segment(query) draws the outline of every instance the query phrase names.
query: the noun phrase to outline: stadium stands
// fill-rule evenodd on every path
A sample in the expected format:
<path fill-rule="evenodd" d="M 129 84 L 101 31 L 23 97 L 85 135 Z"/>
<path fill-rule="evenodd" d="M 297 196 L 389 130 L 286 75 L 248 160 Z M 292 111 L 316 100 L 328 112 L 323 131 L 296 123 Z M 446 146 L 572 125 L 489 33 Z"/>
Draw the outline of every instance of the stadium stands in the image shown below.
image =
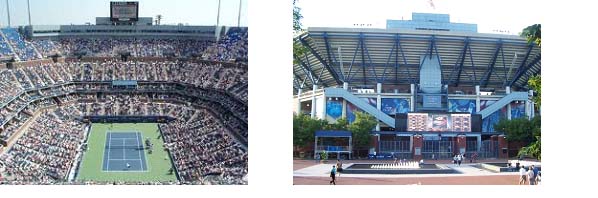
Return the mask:
<path fill-rule="evenodd" d="M 13 48 L 21 60 L 28 60 L 39 59 L 40 57 L 37 53 L 33 47 L 34 46 L 30 43 L 25 41 L 22 36 L 18 33 L 16 29 L 12 28 L 2 28 L 1 31 L 3 33 L 7 40 L 6 41 L 13 46 Z"/>
<path fill-rule="evenodd" d="M 0 144 L 7 145 L 6 152 L 0 154 L 0 173 L 1 183 L 20 184 L 95 184 L 103 182 L 68 180 L 69 171 L 79 159 L 75 157 L 81 150 L 89 124 L 82 119 L 87 116 L 169 116 L 175 121 L 159 124 L 164 135 L 165 145 L 173 158 L 180 180 L 176 182 L 156 182 L 140 183 L 116 181 L 112 183 L 126 184 L 246 184 L 247 164 L 247 50 L 247 30 L 233 30 L 218 42 L 166 39 L 64 38 L 59 41 L 49 40 L 25 41 L 15 28 L 2 28 L 0 38 L 0 56 L 5 57 L 17 56 L 21 62 L 39 59 L 58 53 L 70 57 L 81 51 L 86 51 L 89 57 L 114 57 L 125 50 L 135 57 L 197 56 L 211 61 L 196 60 L 186 61 L 163 60 L 118 62 L 113 59 L 93 62 L 70 60 L 66 62 L 42 63 L 10 68 L 0 68 Z M 133 90 L 122 90 L 111 87 L 111 82 L 117 80 L 131 80 L 139 83 Z"/>

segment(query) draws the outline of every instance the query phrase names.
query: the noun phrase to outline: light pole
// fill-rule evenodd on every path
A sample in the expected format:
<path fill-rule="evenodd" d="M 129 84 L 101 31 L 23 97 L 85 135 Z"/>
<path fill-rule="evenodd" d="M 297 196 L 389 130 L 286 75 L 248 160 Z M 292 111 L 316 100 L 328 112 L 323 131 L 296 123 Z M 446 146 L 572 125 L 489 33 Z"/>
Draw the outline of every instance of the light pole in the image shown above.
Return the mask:
<path fill-rule="evenodd" d="M 218 28 L 219 24 L 220 12 L 221 0 L 219 0 L 218 2 L 218 6 L 217 19 L 217 23 L 216 25 Z"/>
<path fill-rule="evenodd" d="M 8 27 L 11 27 L 10 13 L 10 9 L 8 0 L 6 0 L 7 14 L 8 23 Z"/>

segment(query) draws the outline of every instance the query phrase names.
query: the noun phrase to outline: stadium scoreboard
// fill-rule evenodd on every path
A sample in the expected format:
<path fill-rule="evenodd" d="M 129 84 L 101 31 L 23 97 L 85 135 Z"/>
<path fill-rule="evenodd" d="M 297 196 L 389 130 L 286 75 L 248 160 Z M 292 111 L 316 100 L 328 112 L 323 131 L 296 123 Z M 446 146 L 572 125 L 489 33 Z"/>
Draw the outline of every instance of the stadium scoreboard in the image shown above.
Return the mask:
<path fill-rule="evenodd" d="M 470 114 L 444 114 L 422 113 L 407 113 L 407 125 L 406 127 L 407 131 L 415 131 L 422 132 L 426 131 L 447 132 L 472 132 L 472 120 Z"/>
<path fill-rule="evenodd" d="M 110 20 L 113 21 L 138 21 L 139 2 L 110 2 Z"/>

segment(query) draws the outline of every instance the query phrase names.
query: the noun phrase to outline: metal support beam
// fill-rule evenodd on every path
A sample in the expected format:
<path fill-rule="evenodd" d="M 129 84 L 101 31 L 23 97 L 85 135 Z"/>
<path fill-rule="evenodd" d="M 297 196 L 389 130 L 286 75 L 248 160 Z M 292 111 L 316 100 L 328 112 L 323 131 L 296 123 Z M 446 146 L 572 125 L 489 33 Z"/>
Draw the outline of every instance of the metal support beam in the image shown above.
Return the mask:
<path fill-rule="evenodd" d="M 388 67 L 389 63 L 390 65 L 390 60 L 393 54 L 393 53 L 397 46 L 396 47 L 396 43 L 395 43 L 389 54 L 385 64 L 387 66 L 385 66 L 382 74 L 381 81 L 384 81 L 386 78 L 386 71 Z M 395 73 L 397 73 L 396 71 Z"/>
<path fill-rule="evenodd" d="M 527 72 L 527 68 L 524 68 L 533 48 L 535 44 L 530 44 L 527 51 L 523 61 L 522 61 L 515 74 L 515 76 L 508 85 L 512 87 L 512 86 L 521 76 L 526 70 Z"/>
<path fill-rule="evenodd" d="M 428 57 L 432 58 L 432 56 L 435 44 L 435 36 L 433 35 L 429 38 L 430 44 L 425 54 L 424 59 L 428 58 Z M 417 73 L 418 78 L 419 78 L 424 61 L 423 61 L 419 63 L 418 74 Z"/>
<path fill-rule="evenodd" d="M 396 34 L 395 40 L 399 50 L 401 52 L 401 56 L 403 60 L 403 64 L 406 65 L 407 65 L 407 61 L 405 57 L 405 55 L 400 42 L 400 38 L 399 34 Z M 415 83 L 410 74 L 409 70 L 407 70 L 409 79 L 408 79 L 410 83 L 411 84 Z M 397 72 L 399 67 L 398 61 L 396 58 L 395 61 Z M 398 55 L 397 53 L 397 57 L 398 59 Z"/>
<path fill-rule="evenodd" d="M 386 79 L 385 81 L 379 82 L 386 85 L 388 85 L 408 84 L 409 80 L 406 78 L 399 78 L 399 80 L 397 81 L 393 79 Z M 497 87 L 497 88 L 502 86 L 503 84 L 503 82 L 494 82 L 490 81 L 492 82 L 488 82 L 488 86 Z M 371 78 L 363 78 L 359 77 L 361 78 L 355 78 L 355 81 L 368 81 L 373 83 L 375 79 Z M 480 82 L 478 81 L 468 80 L 464 80 L 460 82 L 462 83 L 471 84 Z M 399 75 L 403 74 L 403 75 L 407 74 L 404 72 L 403 73 L 399 73 Z"/>
<path fill-rule="evenodd" d="M 301 67 L 302 70 L 305 74 L 307 78 L 309 78 L 312 83 L 313 84 L 315 85 L 317 83 L 315 79 L 315 75 L 313 71 L 313 70 L 306 65 L 297 55 L 293 55 L 294 57 L 297 61 Z"/>
<path fill-rule="evenodd" d="M 475 68 L 475 64 L 474 64 L 472 52 L 471 47 L 468 47 L 469 54 L 472 67 Z M 476 73 L 474 68 L 473 71 L 474 76 L 473 77 L 472 86 L 476 86 L 475 81 L 476 83 L 477 79 Z"/>
<path fill-rule="evenodd" d="M 507 71 L 506 70 L 506 65 L 504 53 L 504 50 L 501 50 L 501 56 L 502 58 L 503 70 Z M 507 72 L 503 72 L 504 74 L 504 78 L 501 77 L 501 82 L 506 82 L 507 76 Z"/>
<path fill-rule="evenodd" d="M 298 81 L 299 88 L 303 89 L 302 88 L 304 87 L 305 83 L 308 78 L 306 77 L 302 79 L 301 78 L 300 76 L 294 73 L 293 76 L 294 74 L 294 79 L 297 79 Z M 300 84 L 299 82 L 300 80 L 301 82 Z"/>
<path fill-rule="evenodd" d="M 465 43 L 462 51 L 458 60 L 455 64 L 455 66 L 458 66 L 456 71 L 457 71 L 456 77 L 456 81 L 454 81 L 454 85 L 457 86 L 459 86 L 460 81 L 460 77 L 463 70 L 464 61 L 466 56 L 467 49 L 469 48 L 469 38 L 465 38 Z M 453 76 L 451 72 L 451 80 L 453 83 Z"/>
<path fill-rule="evenodd" d="M 303 45 L 309 49 L 309 50 L 316 59 L 321 62 L 334 79 L 335 81 L 338 85 L 342 85 L 342 81 L 340 80 L 339 76 L 333 68 L 311 47 L 303 37 L 302 37 L 299 39 L 302 44 Z"/>
<path fill-rule="evenodd" d="M 492 59 L 489 65 L 487 70 L 484 74 L 484 75 L 481 79 L 480 84 L 481 86 L 486 87 L 494 68 L 496 61 L 498 57 L 499 52 L 502 51 L 502 40 L 499 40 L 499 42 L 496 49 Z"/>
<path fill-rule="evenodd" d="M 330 51 L 330 43 L 328 41 L 328 36 L 326 32 L 325 32 L 323 36 L 325 44 L 326 51 L 328 60 L 331 61 L 330 66 L 333 67 L 334 67 L 334 64 L 332 64 L 338 61 L 336 59 L 333 52 L 332 54 Z M 345 82 L 346 78 L 342 72 L 341 71 L 340 76 L 342 79 L 343 82 L 344 80 Z"/>
<path fill-rule="evenodd" d="M 355 51 L 353 55 L 352 60 L 350 64 L 348 73 L 347 74 L 349 77 L 347 81 L 344 82 L 350 82 L 353 78 L 355 75 L 356 74 L 351 75 L 352 67 L 355 61 L 356 56 L 357 58 L 357 53 L 359 50 L 359 44 L 355 49 Z"/>
<path fill-rule="evenodd" d="M 361 49 L 361 54 L 362 70 L 364 79 L 363 84 L 363 85 L 367 85 L 367 81 L 366 83 L 365 78 L 367 76 L 365 72 L 366 71 L 366 67 L 364 54 L 363 41 L 363 33 L 360 33 L 359 40 L 359 46 Z"/>
<path fill-rule="evenodd" d="M 519 67 L 523 69 L 519 70 L 518 68 L 518 72 L 517 72 L 515 77 L 514 77 L 509 85 L 509 86 L 513 86 L 513 84 L 514 84 L 534 65 L 539 61 L 541 60 L 541 56 L 539 53 L 533 60 L 524 66 Z M 523 85 L 519 85 L 520 87 Z"/>
<path fill-rule="evenodd" d="M 365 43 L 365 39 L 362 35 L 361 40 L 362 38 L 362 55 L 363 57 L 363 52 L 365 49 L 365 54 L 367 55 L 369 63 L 368 65 L 374 64 L 373 63 L 371 59 L 371 55 L 370 57 L 369 51 L 366 44 Z M 371 72 L 374 76 L 376 79 L 376 81 L 380 81 L 379 80 L 378 76 L 375 70 L 371 67 L 369 67 Z M 363 58 L 362 56 L 362 62 L 363 60 L 364 56 Z"/>

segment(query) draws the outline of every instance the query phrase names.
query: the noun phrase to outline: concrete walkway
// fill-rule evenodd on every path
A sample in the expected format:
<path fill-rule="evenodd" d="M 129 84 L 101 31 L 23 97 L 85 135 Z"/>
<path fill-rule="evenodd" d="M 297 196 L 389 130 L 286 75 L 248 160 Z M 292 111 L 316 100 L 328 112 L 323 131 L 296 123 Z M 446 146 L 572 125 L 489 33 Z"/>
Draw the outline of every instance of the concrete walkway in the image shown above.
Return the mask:
<path fill-rule="evenodd" d="M 476 164 L 463 164 L 460 166 L 452 164 L 441 164 L 460 172 L 456 174 L 342 174 L 341 172 L 341 177 L 348 177 L 371 178 L 395 178 L 418 177 L 451 177 L 474 176 L 497 175 L 518 175 L 518 172 L 510 172 L 496 173 L 475 167 L 473 166 Z M 308 167 L 296 170 L 293 172 L 293 176 L 298 177 L 329 177 L 330 171 L 332 168 L 332 164 L 316 164 Z M 343 167 L 348 167 L 354 164 L 353 163 L 343 164 Z"/>

